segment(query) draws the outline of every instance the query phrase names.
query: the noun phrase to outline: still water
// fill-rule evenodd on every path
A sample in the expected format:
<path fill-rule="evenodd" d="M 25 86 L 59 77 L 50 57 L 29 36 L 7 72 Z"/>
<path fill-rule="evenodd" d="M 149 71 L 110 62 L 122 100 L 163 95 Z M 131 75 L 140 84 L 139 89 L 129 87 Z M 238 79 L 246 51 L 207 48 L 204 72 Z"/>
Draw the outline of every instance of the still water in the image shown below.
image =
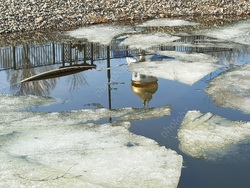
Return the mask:
<path fill-rule="evenodd" d="M 146 50 L 132 48 L 119 45 L 126 37 L 114 38 L 109 46 L 96 43 L 71 41 L 63 42 L 49 42 L 45 44 L 21 44 L 17 46 L 1 46 L 0 51 L 1 56 L 0 79 L 0 94 L 29 95 L 45 96 L 54 98 L 58 101 L 48 106 L 38 106 L 28 109 L 29 112 L 65 112 L 75 110 L 104 108 L 113 110 L 130 107 L 135 108 L 158 108 L 171 105 L 171 115 L 162 117 L 144 120 L 131 120 L 131 125 L 129 129 L 134 134 L 141 135 L 154 140 L 160 145 L 173 150 L 183 156 L 183 167 L 178 188 L 196 188 L 225 187 L 229 188 L 250 186 L 250 163 L 247 157 L 250 157 L 249 144 L 244 145 L 245 150 L 238 155 L 230 156 L 214 161 L 191 157 L 180 150 L 177 132 L 187 111 L 198 110 L 205 113 L 210 112 L 230 120 L 241 121 L 250 121 L 250 115 L 236 109 L 223 107 L 216 105 L 210 96 L 206 94 L 205 90 L 212 79 L 230 68 L 246 64 L 250 61 L 250 47 L 246 45 L 240 45 L 234 48 L 229 45 L 228 47 L 202 46 L 200 41 L 211 41 L 215 39 L 199 35 L 179 36 L 181 38 L 176 41 L 192 45 L 186 46 L 180 45 L 158 45 Z M 165 55 L 159 55 L 158 51 L 184 52 L 189 54 L 198 53 L 210 55 L 219 59 L 216 64 L 221 66 L 193 84 L 187 84 L 180 81 L 157 77 L 157 74 L 147 75 L 129 70 L 130 60 L 134 60 L 141 64 L 147 61 L 159 61 L 166 63 L 180 59 Z M 87 70 L 82 72 L 66 76 L 57 75 L 55 78 L 21 83 L 19 81 L 34 75 L 61 67 L 78 65 L 83 64 L 96 65 L 96 69 Z M 116 122 L 116 118 L 108 117 L 91 123 L 111 123 Z"/>

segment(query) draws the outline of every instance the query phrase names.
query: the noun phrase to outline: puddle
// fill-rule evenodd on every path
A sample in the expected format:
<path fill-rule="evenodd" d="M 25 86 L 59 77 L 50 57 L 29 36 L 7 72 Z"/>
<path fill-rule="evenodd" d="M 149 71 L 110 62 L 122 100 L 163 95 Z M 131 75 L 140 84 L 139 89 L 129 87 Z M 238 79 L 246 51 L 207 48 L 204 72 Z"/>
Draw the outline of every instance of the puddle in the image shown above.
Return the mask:
<path fill-rule="evenodd" d="M 248 21 L 244 21 L 219 27 L 215 29 L 193 31 L 200 28 L 201 23 L 182 20 L 161 19 L 130 26 L 96 25 L 56 34 L 54 39 L 48 40 L 39 35 L 39 40 L 33 43 L 28 40 L 22 43 L 10 42 L 0 47 L 0 133 L 1 178 L 0 186 L 11 186 L 15 179 L 15 185 L 56 187 L 60 185 L 86 187 L 176 187 L 216 187 L 219 183 L 221 187 L 235 187 L 235 182 L 245 186 L 249 185 L 250 164 L 247 159 L 250 153 L 249 146 L 249 70 L 250 55 Z M 171 33 L 171 28 L 184 28 Z M 24 80 L 31 77 L 36 80 L 30 81 Z M 194 177 L 202 181 L 193 181 Z M 86 70 L 86 65 L 92 69 Z M 187 31 L 192 26 L 192 31 Z"/>

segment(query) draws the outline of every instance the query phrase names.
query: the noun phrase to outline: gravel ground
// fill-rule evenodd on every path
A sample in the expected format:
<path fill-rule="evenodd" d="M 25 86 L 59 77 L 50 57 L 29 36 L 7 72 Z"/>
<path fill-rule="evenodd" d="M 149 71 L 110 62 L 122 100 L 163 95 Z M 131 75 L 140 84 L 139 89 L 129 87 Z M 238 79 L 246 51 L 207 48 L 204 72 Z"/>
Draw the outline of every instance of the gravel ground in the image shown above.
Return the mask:
<path fill-rule="evenodd" d="M 247 0 L 6 0 L 1 2 L 0 7 L 0 33 L 6 33 L 20 31 L 28 31 L 46 29 L 55 29 L 80 26 L 98 23 L 146 20 L 146 19 L 170 17 L 182 16 L 184 17 L 189 16 L 220 15 L 234 15 L 241 16 L 250 15 L 250 2 Z"/>

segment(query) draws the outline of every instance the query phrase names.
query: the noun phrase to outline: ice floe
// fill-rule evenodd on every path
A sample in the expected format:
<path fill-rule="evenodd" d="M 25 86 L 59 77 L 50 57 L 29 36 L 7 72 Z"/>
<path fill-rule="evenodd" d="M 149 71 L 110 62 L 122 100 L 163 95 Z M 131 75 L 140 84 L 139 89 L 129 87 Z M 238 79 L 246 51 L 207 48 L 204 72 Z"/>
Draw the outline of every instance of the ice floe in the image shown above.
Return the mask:
<path fill-rule="evenodd" d="M 193 157 L 200 158 L 207 160 L 218 160 L 227 156 L 228 155 L 236 155 L 239 150 L 239 144 L 250 143 L 250 122 L 241 122 L 231 121 L 211 113 L 202 113 L 198 111 L 188 111 L 184 119 L 178 132 L 178 138 L 180 142 L 179 148 L 185 153 Z"/>
<path fill-rule="evenodd" d="M 194 42 L 181 41 L 177 41 L 170 43 L 168 43 L 168 46 L 186 47 L 193 48 L 213 48 L 210 50 L 218 51 L 218 48 L 224 48 L 224 50 L 229 49 L 240 48 L 244 48 L 247 46 L 245 45 L 226 41 L 218 40 L 217 42 L 213 41 L 215 42 L 204 41 Z"/>
<path fill-rule="evenodd" d="M 43 98 L 30 96 L 26 96 L 27 104 L 23 104 L 23 97 L 7 95 L 0 95 L 0 100 L 4 99 L 5 103 L 1 104 L 0 113 L 0 127 L 1 131 L 0 140 L 0 187 L 9 187 L 13 186 L 24 187 L 28 186 L 33 187 L 39 186 L 44 187 L 151 187 L 177 187 L 181 173 L 182 163 L 182 157 L 175 152 L 164 147 L 160 147 L 156 142 L 150 139 L 130 133 L 126 127 L 128 123 L 127 120 L 140 118 L 141 116 L 128 118 L 129 113 L 138 113 L 143 116 L 143 113 L 138 109 L 126 108 L 112 111 L 105 109 L 75 111 L 56 113 L 39 113 L 20 111 L 23 108 L 29 108 L 34 105 L 43 105 L 52 102 L 50 98 Z M 125 126 L 115 126 L 109 123 L 103 124 L 98 124 L 90 123 L 90 120 L 96 120 L 111 116 L 115 116 L 119 118 L 126 118 L 120 124 Z M 169 107 L 167 110 L 160 109 L 162 113 L 169 114 Z"/>
<path fill-rule="evenodd" d="M 77 124 L 92 123 L 101 119 L 110 117 L 114 118 L 114 124 L 120 124 L 120 122 L 128 121 L 133 120 L 138 120 L 154 118 L 166 116 L 170 115 L 171 111 L 170 106 L 165 106 L 158 108 L 150 108 L 146 109 L 142 108 L 125 108 L 113 110 L 109 110 L 104 108 L 92 110 L 87 109 L 83 110 L 67 112 L 55 113 L 37 113 L 25 112 L 17 111 L 23 103 L 22 101 L 23 97 L 17 98 L 13 97 L 13 100 L 11 100 L 11 94 L 7 97 L 4 95 L 0 95 L 0 102 L 2 96 L 5 100 L 5 106 L 0 104 L 1 109 L 5 109 L 2 111 L 0 111 L 0 123 L 8 124 L 8 127 L 0 126 L 0 130 L 2 135 L 10 135 L 13 131 L 20 132 L 24 131 L 27 127 L 26 128 L 26 123 L 31 122 L 35 122 L 37 123 L 29 126 L 35 127 L 40 126 L 46 127 L 48 125 L 53 125 L 55 126 L 59 124 L 68 125 Z M 26 99 L 26 101 L 32 101 L 40 105 L 49 103 L 51 99 L 39 99 L 36 97 L 30 96 L 30 99 Z M 23 106 L 28 109 L 32 103 L 27 103 Z M 17 107 L 13 101 L 17 101 L 16 104 L 21 104 Z M 39 117 L 41 120 L 40 122 L 36 122 Z M 58 121 L 54 121 L 55 118 Z"/>
<path fill-rule="evenodd" d="M 155 118 L 161 116 L 165 116 L 170 115 L 171 109 L 169 106 L 163 106 L 165 107 L 155 108 L 148 108 L 138 109 L 134 109 L 130 112 L 126 114 L 125 115 L 118 118 L 118 121 L 128 121 L 135 120 L 150 119 Z"/>
<path fill-rule="evenodd" d="M 191 62 L 179 61 L 172 60 L 168 61 L 154 61 L 135 63 L 130 63 L 128 70 L 132 72 L 137 72 L 143 74 L 152 76 L 159 77 L 171 80 L 176 80 L 183 83 L 190 85 L 192 85 L 196 82 L 201 79 L 205 76 L 219 68 L 219 66 L 215 64 L 202 62 Z"/>
<path fill-rule="evenodd" d="M 250 45 L 250 20 L 246 20 L 248 21 L 241 21 L 231 25 L 222 26 L 218 28 L 206 30 L 198 31 L 196 33 L 220 39 L 234 42 L 243 44 Z"/>
<path fill-rule="evenodd" d="M 226 72 L 218 76 L 209 83 L 209 87 L 205 90 L 212 98 L 217 105 L 229 108 L 232 108 L 240 110 L 246 113 L 250 114 L 250 63 L 248 63 L 241 67 L 233 68 Z"/>
<path fill-rule="evenodd" d="M 130 35 L 123 41 L 119 44 L 122 45 L 127 46 L 132 49 L 147 49 L 156 46 L 163 45 L 167 45 L 172 42 L 177 40 L 181 38 L 177 36 L 173 36 L 165 33 L 153 33 L 151 34 L 140 34 Z"/>
<path fill-rule="evenodd" d="M 157 51 L 156 53 L 159 55 L 167 56 L 170 57 L 186 61 L 194 62 L 211 63 L 219 62 L 221 60 L 218 58 L 207 54 L 199 53 L 190 53 L 174 51 Z"/>
<path fill-rule="evenodd" d="M 48 105 L 52 103 L 56 102 L 56 100 L 52 98 L 46 97 L 40 97 L 31 95 L 29 96 L 25 96 L 13 97 L 13 95 L 0 95 L 0 109 L 4 109 L 4 112 L 7 112 L 12 111 L 10 112 L 17 111 L 27 109 L 31 107 L 39 106 L 44 105 Z M 1 110 L 0 112 L 2 112 Z"/>
<path fill-rule="evenodd" d="M 142 27 L 163 27 L 170 26 L 168 27 L 181 26 L 195 26 L 200 24 L 198 23 L 183 20 L 175 19 L 171 19 L 165 18 L 163 19 L 155 19 L 147 21 L 137 26 Z"/>
<path fill-rule="evenodd" d="M 94 42 L 99 43 L 105 45 L 109 45 L 113 38 L 119 35 L 134 32 L 132 33 L 136 32 L 133 27 L 127 26 L 111 26 L 99 25 L 95 25 L 93 26 L 85 27 L 70 31 L 69 30 L 66 34 L 72 37 L 80 39 L 86 39 L 90 42 Z"/>

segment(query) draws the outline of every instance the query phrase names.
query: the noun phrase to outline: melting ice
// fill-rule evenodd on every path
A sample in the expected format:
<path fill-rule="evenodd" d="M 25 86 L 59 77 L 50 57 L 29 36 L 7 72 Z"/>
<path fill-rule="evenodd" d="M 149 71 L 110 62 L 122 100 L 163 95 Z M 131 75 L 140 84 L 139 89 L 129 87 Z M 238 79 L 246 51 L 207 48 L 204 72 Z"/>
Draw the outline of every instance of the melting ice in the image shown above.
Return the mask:
<path fill-rule="evenodd" d="M 170 19 L 164 18 L 166 19 L 155 19 L 147 21 L 137 26 L 144 27 L 159 27 L 164 26 L 162 27 L 170 26 L 168 27 L 181 26 L 192 26 L 199 25 L 199 23 L 196 23 L 183 20 L 174 19 Z"/>
<path fill-rule="evenodd" d="M 72 31 L 68 31 L 67 34 L 72 37 L 80 39 L 86 39 L 90 42 L 94 42 L 99 43 L 105 45 L 109 45 L 113 38 L 121 34 L 129 33 L 133 32 L 131 33 L 137 32 L 132 28 L 134 27 L 124 26 L 113 26 L 97 25 L 93 25 L 95 26 L 91 26 L 77 29 Z"/>
<path fill-rule="evenodd" d="M 201 53 L 189 53 L 174 51 L 159 51 L 155 52 L 159 55 L 162 55 L 178 59 L 186 61 L 193 62 L 210 63 L 214 63 L 219 61 L 219 58 L 209 55 Z"/>
<path fill-rule="evenodd" d="M 129 71 L 133 72 L 137 72 L 142 74 L 154 76 L 163 78 L 171 80 L 176 80 L 186 84 L 191 85 L 210 73 L 218 69 L 221 66 L 213 64 L 219 60 L 212 56 L 204 54 L 199 53 L 192 54 L 188 54 L 183 52 L 167 51 L 155 52 L 160 55 L 166 55 L 181 60 L 155 61 L 148 61 L 139 63 L 135 61 L 131 58 L 126 58 L 129 65 Z"/>
<path fill-rule="evenodd" d="M 218 28 L 200 31 L 196 32 L 196 33 L 220 39 L 234 42 L 243 44 L 250 45 L 250 21 L 248 20 L 246 21 L 241 21 L 236 23 L 232 25 L 233 24 L 226 26 L 222 26 Z"/>
<path fill-rule="evenodd" d="M 237 153 L 239 150 L 239 145 L 245 143 L 249 143 L 250 139 L 250 122 L 243 122 L 231 121 L 211 113 L 202 113 L 198 111 L 188 111 L 184 119 L 178 132 L 178 138 L 180 142 L 179 148 L 185 153 L 193 157 L 206 159 L 207 160 L 216 160 L 224 157 L 231 154 L 237 155 Z"/>
<path fill-rule="evenodd" d="M 182 157 L 172 150 L 161 147 L 154 141 L 150 139 L 132 134 L 124 126 L 114 126 L 111 124 L 99 124 L 87 123 L 91 120 L 95 120 L 110 116 L 125 117 L 124 121 L 119 123 L 127 125 L 130 113 L 140 111 L 129 108 L 112 111 L 105 109 L 87 110 L 56 113 L 44 113 L 24 112 L 19 110 L 29 108 L 35 105 L 45 105 L 55 101 L 49 98 L 45 98 L 29 96 L 22 97 L 7 95 L 0 95 L 0 128 L 1 132 L 0 139 L 0 187 L 35 187 L 39 186 L 44 187 L 151 187 L 177 187 L 181 173 L 182 163 Z M 158 114 L 162 113 L 169 114 L 169 108 L 161 108 Z"/>
<path fill-rule="evenodd" d="M 162 33 L 155 33 L 151 34 L 143 34 L 129 35 L 125 40 L 120 43 L 120 45 L 129 46 L 129 48 L 134 49 L 147 49 L 156 46 L 162 45 L 166 45 L 170 44 L 174 41 L 180 39 L 180 37 L 174 36 L 168 34 Z"/>
<path fill-rule="evenodd" d="M 205 90 L 212 98 L 217 105 L 229 108 L 232 108 L 240 110 L 246 113 L 250 114 L 250 64 L 248 63 L 241 67 L 233 68 L 227 72 L 224 73 L 218 76 L 209 83 L 209 87 Z"/>

